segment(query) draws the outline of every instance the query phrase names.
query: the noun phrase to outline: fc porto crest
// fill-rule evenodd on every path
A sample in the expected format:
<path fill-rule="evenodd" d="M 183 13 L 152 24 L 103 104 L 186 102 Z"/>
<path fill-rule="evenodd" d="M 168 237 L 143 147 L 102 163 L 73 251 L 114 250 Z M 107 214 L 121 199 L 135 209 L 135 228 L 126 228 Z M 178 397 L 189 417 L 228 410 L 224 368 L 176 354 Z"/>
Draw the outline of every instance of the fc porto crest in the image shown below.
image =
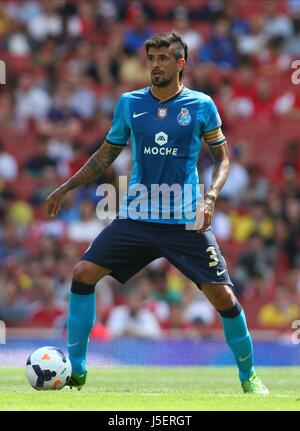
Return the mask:
<path fill-rule="evenodd" d="M 167 117 L 168 108 L 163 108 L 159 107 L 157 111 L 157 114 L 159 118 L 163 119 Z"/>
<path fill-rule="evenodd" d="M 187 108 L 181 108 L 181 112 L 178 114 L 177 118 L 177 122 L 182 126 L 186 126 L 190 124 L 191 122 L 191 117 Z"/>

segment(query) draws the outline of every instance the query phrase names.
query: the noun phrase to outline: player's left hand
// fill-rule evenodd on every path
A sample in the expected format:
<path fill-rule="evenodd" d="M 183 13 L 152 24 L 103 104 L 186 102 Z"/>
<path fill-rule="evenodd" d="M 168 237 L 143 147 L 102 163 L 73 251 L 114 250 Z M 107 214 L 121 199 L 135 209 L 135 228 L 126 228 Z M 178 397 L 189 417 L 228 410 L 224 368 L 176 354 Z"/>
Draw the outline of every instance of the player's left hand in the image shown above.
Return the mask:
<path fill-rule="evenodd" d="M 197 229 L 197 233 L 203 233 L 211 224 L 214 211 L 215 204 L 216 198 L 210 195 L 206 195 L 204 199 L 204 212 L 203 223 L 202 227 L 198 230 Z"/>

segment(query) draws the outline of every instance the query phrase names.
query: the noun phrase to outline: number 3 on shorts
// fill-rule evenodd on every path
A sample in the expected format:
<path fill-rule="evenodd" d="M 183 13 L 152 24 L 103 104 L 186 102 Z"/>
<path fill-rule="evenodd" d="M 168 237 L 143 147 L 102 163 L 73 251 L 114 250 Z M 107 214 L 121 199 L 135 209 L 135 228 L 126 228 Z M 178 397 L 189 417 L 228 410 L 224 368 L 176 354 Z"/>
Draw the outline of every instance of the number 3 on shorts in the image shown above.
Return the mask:
<path fill-rule="evenodd" d="M 206 250 L 206 252 L 209 252 L 210 254 L 209 256 L 211 260 L 209 263 L 209 267 L 216 267 L 214 266 L 218 265 L 219 260 L 217 254 L 217 253 L 214 246 L 209 246 Z"/>

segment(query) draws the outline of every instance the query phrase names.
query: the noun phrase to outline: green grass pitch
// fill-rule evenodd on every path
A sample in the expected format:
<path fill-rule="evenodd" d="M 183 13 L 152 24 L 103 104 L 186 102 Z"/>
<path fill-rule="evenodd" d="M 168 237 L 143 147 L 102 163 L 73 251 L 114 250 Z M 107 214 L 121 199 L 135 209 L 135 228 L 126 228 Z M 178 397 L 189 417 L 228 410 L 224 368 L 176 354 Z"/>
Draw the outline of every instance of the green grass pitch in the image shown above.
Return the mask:
<path fill-rule="evenodd" d="M 232 367 L 125 367 L 123 368 L 94 368 L 89 370 L 87 385 L 80 391 L 65 388 L 60 391 L 36 391 L 30 387 L 21 368 L 0 368 L 0 410 L 85 410 L 124 411 L 163 411 L 170 410 L 174 411 L 213 410 L 300 410 L 300 367 L 267 367 L 257 368 L 257 372 L 272 393 L 268 397 L 248 395 L 242 393 L 236 369 Z"/>

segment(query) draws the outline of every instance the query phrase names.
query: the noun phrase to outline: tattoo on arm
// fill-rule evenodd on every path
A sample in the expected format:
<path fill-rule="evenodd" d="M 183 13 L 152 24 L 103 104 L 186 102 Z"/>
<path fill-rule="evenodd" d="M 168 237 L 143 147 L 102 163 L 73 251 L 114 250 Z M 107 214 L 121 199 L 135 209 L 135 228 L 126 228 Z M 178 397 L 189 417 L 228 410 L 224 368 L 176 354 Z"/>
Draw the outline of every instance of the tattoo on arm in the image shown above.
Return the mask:
<path fill-rule="evenodd" d="M 102 145 L 90 158 L 80 170 L 76 173 L 65 183 L 61 187 L 64 192 L 67 192 L 79 186 L 88 184 L 103 174 L 105 170 L 109 167 L 118 156 L 124 147 L 122 146 L 110 144 L 106 140 Z"/>
<path fill-rule="evenodd" d="M 215 200 L 219 194 L 223 187 L 227 179 L 229 172 L 229 157 L 227 143 L 216 146 L 210 146 L 209 149 L 213 159 L 214 163 L 211 186 L 207 192 L 207 196 Z"/>

